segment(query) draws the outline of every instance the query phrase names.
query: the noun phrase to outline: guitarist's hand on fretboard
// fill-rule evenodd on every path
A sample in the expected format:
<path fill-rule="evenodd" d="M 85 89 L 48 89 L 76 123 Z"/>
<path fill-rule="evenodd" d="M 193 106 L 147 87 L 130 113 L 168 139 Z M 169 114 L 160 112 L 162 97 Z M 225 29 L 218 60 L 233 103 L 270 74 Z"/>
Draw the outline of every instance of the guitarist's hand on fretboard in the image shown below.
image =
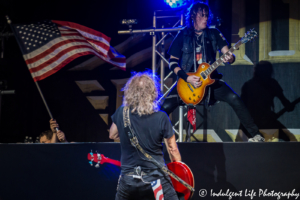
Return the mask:
<path fill-rule="evenodd" d="M 231 53 L 226 45 L 225 47 L 222 48 L 222 51 L 225 55 L 223 62 L 224 63 L 230 63 L 230 64 L 234 62 L 235 59 L 233 53 L 232 55 L 232 51 Z"/>
<path fill-rule="evenodd" d="M 200 87 L 202 83 L 202 81 L 200 81 L 200 77 L 198 77 L 194 75 L 190 75 L 189 77 L 188 75 L 187 82 L 190 83 L 196 88 Z"/>

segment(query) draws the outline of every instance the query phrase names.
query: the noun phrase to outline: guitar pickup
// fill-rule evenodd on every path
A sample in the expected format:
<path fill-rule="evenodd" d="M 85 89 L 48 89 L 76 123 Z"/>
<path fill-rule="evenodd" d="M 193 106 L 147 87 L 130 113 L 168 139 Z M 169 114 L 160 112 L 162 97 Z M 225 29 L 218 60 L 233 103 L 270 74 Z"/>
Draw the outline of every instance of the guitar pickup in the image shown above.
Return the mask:
<path fill-rule="evenodd" d="M 192 92 L 194 92 L 190 84 L 187 84 L 189 88 Z"/>
<path fill-rule="evenodd" d="M 203 73 L 205 72 L 201 72 L 201 76 L 204 80 L 208 77 Z"/>

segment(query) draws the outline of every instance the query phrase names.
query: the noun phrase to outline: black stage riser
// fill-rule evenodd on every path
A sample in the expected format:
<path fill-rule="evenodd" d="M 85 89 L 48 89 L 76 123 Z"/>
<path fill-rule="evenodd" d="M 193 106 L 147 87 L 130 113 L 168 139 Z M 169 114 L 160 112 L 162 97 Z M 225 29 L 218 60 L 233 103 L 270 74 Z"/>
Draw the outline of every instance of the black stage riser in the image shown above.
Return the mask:
<path fill-rule="evenodd" d="M 76 143 L 72 144 L 0 144 L 0 200 L 20 199 L 25 200 L 52 200 L 81 199 L 97 200 L 101 199 L 108 200 L 114 199 L 120 168 L 109 164 L 104 164 L 99 168 L 91 167 L 88 162 L 87 155 L 91 149 L 96 150 L 110 158 L 120 160 L 120 145 L 116 143 Z M 251 199 L 251 194 L 254 199 L 278 199 L 275 195 L 267 197 L 260 193 L 267 191 L 270 196 L 272 191 L 277 192 L 291 192 L 295 189 L 295 193 L 300 192 L 300 161 L 299 157 L 300 143 L 283 143 L 178 143 L 183 161 L 192 169 L 195 179 L 196 191 L 192 199 L 230 199 L 228 191 L 237 194 L 231 199 Z M 204 189 L 208 192 L 205 198 L 199 197 L 199 191 Z M 225 197 L 211 197 L 212 192 L 217 194 L 221 192 Z M 165 154 L 166 162 L 170 162 L 168 156 Z M 289 199 L 296 199 L 292 195 Z M 285 196 L 279 199 L 287 199 Z"/>

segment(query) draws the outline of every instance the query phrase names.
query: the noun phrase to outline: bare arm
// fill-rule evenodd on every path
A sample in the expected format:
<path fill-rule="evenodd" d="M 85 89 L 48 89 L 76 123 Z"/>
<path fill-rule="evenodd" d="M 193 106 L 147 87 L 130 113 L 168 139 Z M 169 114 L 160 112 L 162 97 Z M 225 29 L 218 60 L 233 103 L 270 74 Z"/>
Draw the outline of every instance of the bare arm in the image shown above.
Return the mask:
<path fill-rule="evenodd" d="M 57 122 L 55 121 L 57 120 L 51 119 L 50 119 L 49 123 L 50 121 L 50 128 L 53 133 L 53 135 L 51 139 L 51 142 L 49 143 L 57 143 L 57 133 L 56 128 L 59 128 L 59 126 Z"/>
<path fill-rule="evenodd" d="M 109 137 L 110 139 L 114 139 L 115 141 L 115 139 L 119 139 L 119 135 L 117 127 L 115 123 L 112 123 L 111 128 L 110 126 Z"/>
<path fill-rule="evenodd" d="M 173 136 L 167 139 L 164 139 L 167 150 L 168 151 L 171 162 L 181 161 L 181 156 L 178 148 L 177 145 L 175 138 L 175 135 L 173 135 Z"/>
<path fill-rule="evenodd" d="M 57 143 L 57 134 L 55 133 L 53 133 L 53 135 L 51 139 L 51 142 L 49 143 Z"/>

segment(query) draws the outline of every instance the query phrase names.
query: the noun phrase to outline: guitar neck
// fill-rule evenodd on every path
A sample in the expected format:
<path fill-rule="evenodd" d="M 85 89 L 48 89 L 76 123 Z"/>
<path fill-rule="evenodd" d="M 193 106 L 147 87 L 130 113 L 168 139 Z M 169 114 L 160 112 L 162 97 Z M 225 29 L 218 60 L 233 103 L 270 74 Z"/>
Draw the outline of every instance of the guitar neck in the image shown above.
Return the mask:
<path fill-rule="evenodd" d="M 106 159 L 103 159 L 103 163 L 109 163 L 120 167 L 121 166 L 121 162 L 119 161 L 108 158 L 104 158 Z"/>
<path fill-rule="evenodd" d="M 218 59 L 208 68 L 204 71 L 204 73 L 207 77 L 209 75 L 222 64 L 225 59 L 226 54 L 227 55 L 230 56 L 229 52 L 233 53 L 236 49 L 238 49 L 241 44 L 243 44 L 241 39 L 239 42 L 238 42 L 233 46 L 224 54 Z"/>

